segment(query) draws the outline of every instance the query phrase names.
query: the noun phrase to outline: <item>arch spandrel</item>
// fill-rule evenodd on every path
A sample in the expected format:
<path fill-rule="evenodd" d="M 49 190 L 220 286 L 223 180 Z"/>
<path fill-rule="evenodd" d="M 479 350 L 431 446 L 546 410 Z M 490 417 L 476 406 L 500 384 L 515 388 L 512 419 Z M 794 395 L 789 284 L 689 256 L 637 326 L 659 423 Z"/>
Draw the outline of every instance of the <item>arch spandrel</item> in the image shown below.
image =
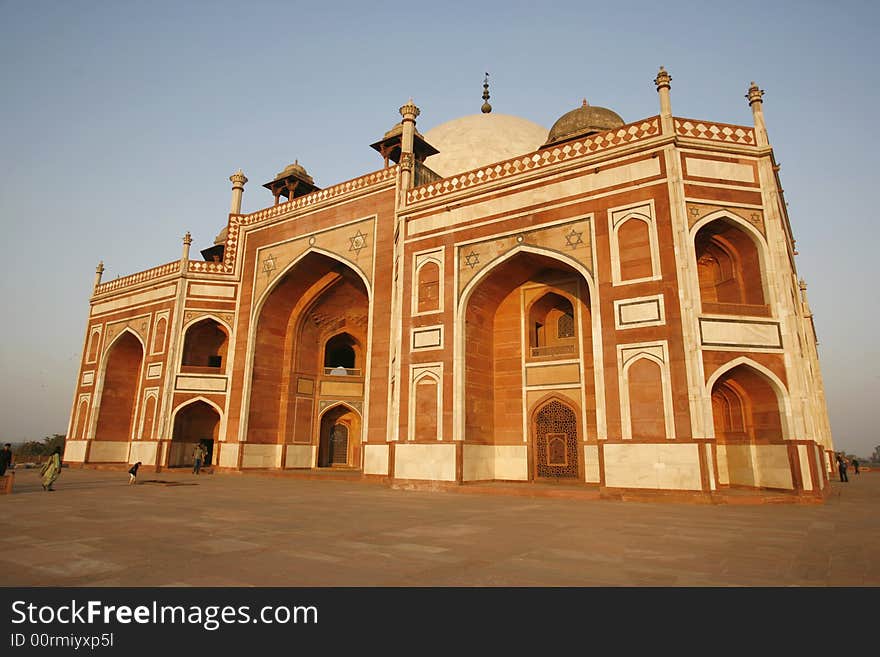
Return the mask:
<path fill-rule="evenodd" d="M 488 266 L 492 265 L 496 260 L 517 247 L 530 246 L 561 254 L 578 261 L 592 274 L 594 274 L 590 218 L 583 218 L 574 221 L 542 228 L 466 244 L 458 247 L 458 295 L 459 299 L 469 282 Z"/>
<path fill-rule="evenodd" d="M 108 323 L 105 330 L 103 351 L 106 352 L 122 332 L 127 330 L 135 334 L 140 340 L 144 347 L 148 342 L 148 334 L 150 321 L 148 314 L 134 318 Z"/>
<path fill-rule="evenodd" d="M 705 217 L 711 214 L 720 213 L 725 213 L 737 218 L 755 227 L 766 240 L 766 232 L 763 213 L 763 210 L 744 208 L 734 208 L 716 205 L 693 203 L 687 203 L 688 228 L 691 229 Z"/>
<path fill-rule="evenodd" d="M 375 238 L 375 218 L 371 218 L 260 248 L 257 253 L 257 260 L 255 270 L 254 299 L 261 298 L 267 289 L 275 285 L 279 278 L 286 274 L 292 264 L 302 257 L 307 251 L 312 250 L 329 254 L 358 272 L 372 285 L 372 278 Z"/>

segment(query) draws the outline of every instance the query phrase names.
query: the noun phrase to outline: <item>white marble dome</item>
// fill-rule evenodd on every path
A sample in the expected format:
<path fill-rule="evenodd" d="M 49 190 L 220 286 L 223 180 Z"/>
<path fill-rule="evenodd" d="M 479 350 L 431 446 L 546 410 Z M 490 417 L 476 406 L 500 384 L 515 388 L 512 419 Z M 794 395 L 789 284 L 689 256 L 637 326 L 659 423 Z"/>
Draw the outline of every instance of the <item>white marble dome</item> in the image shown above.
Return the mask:
<path fill-rule="evenodd" d="M 426 159 L 425 164 L 439 175 L 446 177 L 535 151 L 547 140 L 547 129 L 529 120 L 505 114 L 488 113 L 464 116 L 447 122 L 428 130 L 423 137 L 440 152 Z"/>

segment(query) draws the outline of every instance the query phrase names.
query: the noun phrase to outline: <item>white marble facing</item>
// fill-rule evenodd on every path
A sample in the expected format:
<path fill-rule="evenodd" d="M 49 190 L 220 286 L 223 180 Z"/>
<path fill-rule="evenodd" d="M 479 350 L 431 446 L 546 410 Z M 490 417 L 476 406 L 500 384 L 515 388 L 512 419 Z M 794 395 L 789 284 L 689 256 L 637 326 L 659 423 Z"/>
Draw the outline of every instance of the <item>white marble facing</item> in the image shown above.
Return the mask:
<path fill-rule="evenodd" d="M 372 445 L 368 444 L 364 446 L 364 474 L 388 476 L 389 471 L 389 445 Z"/>
<path fill-rule="evenodd" d="M 151 290 L 96 304 L 91 309 L 91 315 L 95 315 L 136 305 L 142 305 L 146 303 L 174 295 L 177 288 L 177 283 Z"/>
<path fill-rule="evenodd" d="M 240 447 L 239 443 L 223 443 L 220 452 L 220 460 L 219 465 L 222 467 L 237 468 L 238 464 L 238 456 Z"/>
<path fill-rule="evenodd" d="M 80 463 L 84 462 L 87 443 L 85 440 L 67 440 L 65 443 L 65 448 L 63 458 L 63 462 L 73 462 Z"/>
<path fill-rule="evenodd" d="M 490 445 L 473 445 L 467 444 L 463 445 L 462 466 L 462 476 L 464 481 L 494 480 L 495 472 L 494 446 Z"/>
<path fill-rule="evenodd" d="M 270 445 L 242 443 L 243 454 L 242 463 L 242 468 L 267 468 L 280 467 L 281 453 L 282 445 Z"/>
<path fill-rule="evenodd" d="M 131 443 L 131 449 L 129 455 L 128 462 L 133 464 L 139 461 L 144 465 L 155 465 L 158 445 L 158 441 L 136 441 Z"/>
<path fill-rule="evenodd" d="M 683 490 L 701 490 L 699 446 L 695 444 L 680 444 L 676 445 L 664 444 L 605 444 L 604 449 L 605 481 L 608 487 Z"/>
<path fill-rule="evenodd" d="M 538 188 L 514 193 L 498 198 L 454 208 L 450 208 L 446 211 L 410 220 L 408 224 L 408 236 L 440 228 L 445 228 L 491 215 L 499 214 L 514 213 L 527 206 L 553 202 L 559 199 L 589 192 L 602 188 L 631 182 L 660 175 L 660 166 L 658 157 L 630 164 L 600 169 L 599 173 L 587 173 L 576 178 L 549 184 Z"/>
<path fill-rule="evenodd" d="M 314 445 L 302 444 L 288 444 L 286 447 L 286 468 L 309 468 L 314 467 L 316 448 Z"/>
<path fill-rule="evenodd" d="M 468 481 L 502 480 L 523 481 L 528 480 L 528 454 L 526 445 L 464 445 L 462 458 L 463 480 Z"/>
<path fill-rule="evenodd" d="M 127 462 L 130 442 L 126 441 L 115 441 L 93 440 L 89 452 L 89 463 Z"/>
<path fill-rule="evenodd" d="M 91 385 L 94 381 L 95 375 L 95 371 L 88 371 L 83 373 L 81 383 L 81 385 L 86 386 Z"/>
<path fill-rule="evenodd" d="M 729 162 L 714 161 L 698 158 L 686 157 L 686 164 L 688 177 L 692 176 L 742 182 L 755 183 L 755 168 L 749 165 Z"/>
<path fill-rule="evenodd" d="M 412 349 L 442 348 L 443 344 L 443 325 L 427 327 L 412 329 L 412 342 L 411 340 Z"/>
<path fill-rule="evenodd" d="M 817 469 L 817 473 L 819 473 L 818 480 L 819 485 L 820 489 L 824 489 L 825 485 L 825 479 L 822 475 L 823 470 L 822 463 L 821 448 L 817 445 L 813 445 L 813 452 Z"/>
<path fill-rule="evenodd" d="M 234 286 L 204 284 L 200 283 L 190 283 L 188 291 L 189 295 L 228 298 L 234 298 L 236 292 Z"/>
<path fill-rule="evenodd" d="M 813 485 L 812 476 L 810 468 L 808 449 L 807 445 L 798 445 L 798 452 L 799 462 L 803 484 L 805 490 L 813 490 L 814 486 Z"/>
<path fill-rule="evenodd" d="M 588 483 L 600 483 L 600 469 L 598 449 L 598 445 L 584 445 L 584 451 L 585 481 Z"/>
<path fill-rule="evenodd" d="M 177 375 L 175 387 L 179 390 L 214 392 L 225 392 L 226 388 L 226 377 L 193 376 L 181 375 Z"/>
<path fill-rule="evenodd" d="M 614 300 L 615 325 L 618 330 L 639 327 L 661 325 L 665 323 L 665 312 L 663 294 L 653 296 L 619 300 Z"/>
<path fill-rule="evenodd" d="M 395 449 L 394 477 L 400 479 L 455 481 L 455 446 L 451 444 L 440 444 L 436 445 L 422 444 L 398 444 Z"/>
<path fill-rule="evenodd" d="M 782 348 L 778 325 L 774 322 L 761 323 L 757 322 L 741 322 L 700 318 L 700 325 L 702 337 L 702 344 L 708 345 L 745 346 L 773 348 Z"/>
<path fill-rule="evenodd" d="M 495 480 L 507 480 L 524 481 L 528 480 L 528 454 L 526 445 L 497 445 L 493 448 L 495 464 Z"/>
<path fill-rule="evenodd" d="M 786 489 L 794 489 L 786 445 L 718 445 L 719 481 L 725 484 Z M 724 463 L 724 473 L 727 477 L 722 477 L 722 463 Z"/>
<path fill-rule="evenodd" d="M 151 379 L 160 378 L 161 376 L 163 363 L 159 362 L 157 363 L 152 363 L 147 366 L 146 378 Z"/>

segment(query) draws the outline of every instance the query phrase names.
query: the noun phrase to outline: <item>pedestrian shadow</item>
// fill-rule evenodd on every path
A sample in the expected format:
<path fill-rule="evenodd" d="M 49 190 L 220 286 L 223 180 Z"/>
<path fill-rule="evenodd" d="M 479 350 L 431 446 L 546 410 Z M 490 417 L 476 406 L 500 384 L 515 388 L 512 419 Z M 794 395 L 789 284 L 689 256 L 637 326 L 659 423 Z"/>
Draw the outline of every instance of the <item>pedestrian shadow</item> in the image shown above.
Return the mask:
<path fill-rule="evenodd" d="M 149 479 L 151 480 L 144 480 L 139 484 L 153 484 L 167 486 L 196 486 L 200 484 L 193 482 L 167 481 L 169 480 Z"/>

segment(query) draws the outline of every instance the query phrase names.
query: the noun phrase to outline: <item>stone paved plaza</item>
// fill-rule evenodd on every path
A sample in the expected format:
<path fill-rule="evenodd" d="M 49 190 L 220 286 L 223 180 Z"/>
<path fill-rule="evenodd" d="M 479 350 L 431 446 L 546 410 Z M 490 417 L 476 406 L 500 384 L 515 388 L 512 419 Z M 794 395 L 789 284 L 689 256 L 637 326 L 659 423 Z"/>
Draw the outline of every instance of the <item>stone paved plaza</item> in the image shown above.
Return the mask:
<path fill-rule="evenodd" d="M 52 493 L 42 491 L 36 470 L 17 470 L 14 494 L 0 497 L 0 583 L 4 586 L 753 586 L 880 586 L 880 472 L 851 476 L 848 484 L 834 482 L 831 496 L 825 504 L 722 505 L 620 501 L 396 490 L 378 483 L 222 474 L 194 476 L 188 472 L 142 473 L 137 486 L 129 486 L 126 472 L 64 469 Z"/>

